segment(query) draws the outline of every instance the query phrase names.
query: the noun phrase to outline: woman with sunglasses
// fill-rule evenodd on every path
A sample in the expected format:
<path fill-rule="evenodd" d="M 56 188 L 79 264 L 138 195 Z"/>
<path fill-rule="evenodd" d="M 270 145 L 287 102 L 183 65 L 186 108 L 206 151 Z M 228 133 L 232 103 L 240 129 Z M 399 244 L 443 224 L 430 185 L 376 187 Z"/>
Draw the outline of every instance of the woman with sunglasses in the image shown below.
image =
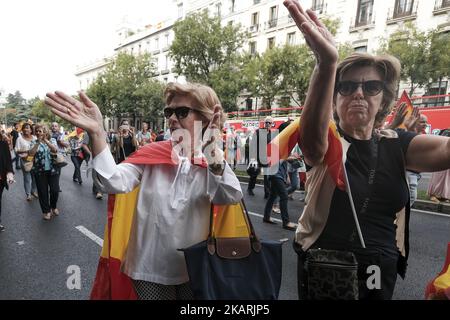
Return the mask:
<path fill-rule="evenodd" d="M 127 250 L 121 269 L 132 281 L 139 299 L 192 299 L 193 295 L 188 285 L 189 280 L 183 253 L 176 249 L 188 247 L 206 239 L 209 229 L 209 217 L 211 204 L 229 204 L 239 202 L 243 196 L 239 182 L 230 167 L 223 159 L 221 147 L 214 142 L 220 142 L 220 132 L 224 122 L 223 111 L 216 93 L 209 87 L 198 84 L 188 84 L 169 83 L 166 88 L 164 94 L 167 105 L 163 112 L 171 132 L 171 140 L 152 143 L 142 147 L 121 164 L 116 165 L 107 145 L 103 128 L 103 119 L 98 107 L 81 91 L 79 101 L 61 92 L 47 93 L 46 104 L 50 106 L 53 113 L 88 132 L 92 142 L 93 166 L 105 191 L 114 194 L 130 192 L 140 185 L 136 209 Z M 148 163 L 162 154 L 166 147 L 170 147 L 169 156 L 160 164 Z M 140 165 L 132 161 L 139 158 Z"/>
<path fill-rule="evenodd" d="M 338 64 L 338 53 L 332 35 L 311 10 L 304 10 L 297 0 L 285 0 L 284 3 L 316 57 L 316 65 L 311 78 L 309 89 L 301 120 L 299 145 L 303 153 L 306 164 L 310 167 L 307 203 L 297 228 L 294 246 L 299 256 L 298 274 L 299 294 L 301 298 L 307 298 L 304 263 L 305 252 L 312 248 L 317 248 L 350 251 L 354 253 L 359 264 L 359 299 L 391 299 L 398 274 L 405 277 L 409 246 L 408 234 L 409 212 L 409 197 L 405 169 L 421 172 L 431 172 L 450 168 L 450 139 L 431 135 L 417 135 L 411 132 L 376 129 L 389 113 L 394 103 L 400 71 L 400 62 L 393 56 L 374 56 L 356 52 Z M 339 164 L 340 156 L 336 157 L 337 170 L 347 173 L 348 181 L 344 186 L 331 176 L 332 168 L 328 167 L 335 143 L 340 143 L 344 153 L 345 165 Z M 366 280 L 369 276 L 367 265 L 377 265 L 380 269 L 380 286 L 368 288 Z M 328 133 L 332 115 L 342 138 L 338 140 Z M 358 217 L 361 231 L 357 230 L 354 214 Z M 361 233 L 367 249 L 362 249 Z M 356 209 L 352 211 L 350 195 Z"/>

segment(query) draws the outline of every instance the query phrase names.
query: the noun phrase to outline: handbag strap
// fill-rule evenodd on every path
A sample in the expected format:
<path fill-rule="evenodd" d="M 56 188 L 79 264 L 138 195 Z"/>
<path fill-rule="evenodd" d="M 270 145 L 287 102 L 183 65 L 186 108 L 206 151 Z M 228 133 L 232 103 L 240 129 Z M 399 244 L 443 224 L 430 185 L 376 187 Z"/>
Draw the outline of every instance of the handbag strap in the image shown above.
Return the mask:
<path fill-rule="evenodd" d="M 364 201 L 360 211 L 360 215 L 365 214 L 367 211 L 368 205 L 370 201 L 370 198 L 373 192 L 373 188 L 375 180 L 377 164 L 378 164 L 378 142 L 376 136 L 374 135 L 371 140 L 372 141 L 371 146 L 372 150 L 371 155 L 371 161 L 369 169 L 368 178 L 368 184 L 369 186 L 367 195 L 364 199 Z M 343 162 L 343 167 L 346 187 L 354 220 L 356 225 L 356 228 L 360 242 L 362 248 L 366 249 L 364 238 L 361 229 L 353 198 L 349 181 L 348 176 L 347 170 Z"/>

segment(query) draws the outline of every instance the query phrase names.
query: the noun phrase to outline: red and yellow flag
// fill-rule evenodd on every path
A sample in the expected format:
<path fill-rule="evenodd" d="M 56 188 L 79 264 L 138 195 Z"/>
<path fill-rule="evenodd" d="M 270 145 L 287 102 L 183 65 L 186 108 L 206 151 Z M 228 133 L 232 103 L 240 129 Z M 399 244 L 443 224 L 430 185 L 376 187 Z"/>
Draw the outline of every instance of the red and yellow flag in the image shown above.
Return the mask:
<path fill-rule="evenodd" d="M 344 174 L 342 166 L 343 152 L 342 145 L 339 138 L 341 138 L 334 121 L 330 120 L 328 131 L 328 149 L 324 161 L 328 168 L 328 172 L 331 176 L 337 187 L 342 190 L 345 190 Z M 270 160 L 272 154 L 276 154 L 278 152 L 280 161 L 288 158 L 295 145 L 303 138 L 300 135 L 301 117 L 295 120 L 278 135 L 273 139 L 268 148 L 268 156 Z"/>
<path fill-rule="evenodd" d="M 444 266 L 442 270 L 438 275 L 438 276 L 428 283 L 425 294 L 425 298 L 429 300 L 450 300 L 450 243 L 448 243 L 446 260 L 445 261 Z"/>

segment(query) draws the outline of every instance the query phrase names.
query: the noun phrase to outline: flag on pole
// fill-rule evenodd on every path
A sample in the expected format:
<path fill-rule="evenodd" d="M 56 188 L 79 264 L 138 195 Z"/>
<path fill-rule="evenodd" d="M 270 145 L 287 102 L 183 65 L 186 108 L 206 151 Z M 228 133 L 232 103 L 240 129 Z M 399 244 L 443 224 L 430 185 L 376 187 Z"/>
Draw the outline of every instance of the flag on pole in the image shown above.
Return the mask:
<path fill-rule="evenodd" d="M 337 186 L 341 190 L 345 190 L 344 174 L 342 166 L 343 152 L 342 144 L 340 140 L 341 138 L 334 121 L 330 120 L 328 131 L 328 149 L 324 161 L 328 168 L 328 172 Z M 303 138 L 300 136 L 301 118 L 295 120 L 278 135 L 274 138 L 267 149 L 268 158 L 272 160 L 272 154 L 276 154 L 278 152 L 280 161 L 288 158 L 295 145 Z"/>

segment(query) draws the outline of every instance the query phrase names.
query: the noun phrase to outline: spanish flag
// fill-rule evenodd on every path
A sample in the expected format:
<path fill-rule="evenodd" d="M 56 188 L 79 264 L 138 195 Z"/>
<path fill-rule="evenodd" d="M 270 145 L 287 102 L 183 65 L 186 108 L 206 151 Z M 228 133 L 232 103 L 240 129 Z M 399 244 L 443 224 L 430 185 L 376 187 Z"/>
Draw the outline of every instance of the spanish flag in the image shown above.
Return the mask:
<path fill-rule="evenodd" d="M 405 119 L 411 116 L 411 115 L 413 111 L 413 106 L 411 100 L 406 91 L 407 90 L 404 90 L 401 97 L 398 101 L 396 107 L 396 111 L 404 102 L 406 105 L 407 106 Z M 404 129 L 406 129 L 405 125 L 402 123 L 399 127 L 399 128 Z"/>
<path fill-rule="evenodd" d="M 125 255 L 131 231 L 132 222 L 135 214 L 136 205 L 139 192 L 139 186 L 131 192 L 126 194 L 109 195 L 107 210 L 107 223 L 105 227 L 104 242 L 91 294 L 91 299 L 114 300 L 120 300 L 137 299 L 137 295 L 134 289 L 131 279 L 119 270 Z M 249 237 L 249 231 L 244 216 L 244 212 L 241 204 L 224 206 L 213 206 L 214 219 L 213 232 L 216 237 Z M 172 154 L 172 141 L 166 141 L 147 144 L 127 158 L 124 163 L 147 165 L 165 164 L 170 165 L 178 165 Z M 198 163 L 206 170 L 207 165 L 203 158 L 203 161 L 194 161 L 194 165 Z"/>
<path fill-rule="evenodd" d="M 341 137 L 333 120 L 330 120 L 328 131 L 328 149 L 324 161 L 328 167 L 328 171 L 336 185 L 341 190 L 345 190 L 344 175 L 343 166 L 342 168 L 343 151 L 341 141 Z M 288 158 L 295 145 L 303 138 L 300 135 L 301 117 L 295 120 L 278 135 L 273 139 L 268 148 L 268 157 L 273 160 L 272 155 L 278 153 L 280 161 Z"/>
<path fill-rule="evenodd" d="M 430 281 L 426 288 L 425 298 L 429 300 L 450 300 L 450 243 L 448 243 L 447 252 L 447 256 L 442 270 L 437 277 Z"/>

